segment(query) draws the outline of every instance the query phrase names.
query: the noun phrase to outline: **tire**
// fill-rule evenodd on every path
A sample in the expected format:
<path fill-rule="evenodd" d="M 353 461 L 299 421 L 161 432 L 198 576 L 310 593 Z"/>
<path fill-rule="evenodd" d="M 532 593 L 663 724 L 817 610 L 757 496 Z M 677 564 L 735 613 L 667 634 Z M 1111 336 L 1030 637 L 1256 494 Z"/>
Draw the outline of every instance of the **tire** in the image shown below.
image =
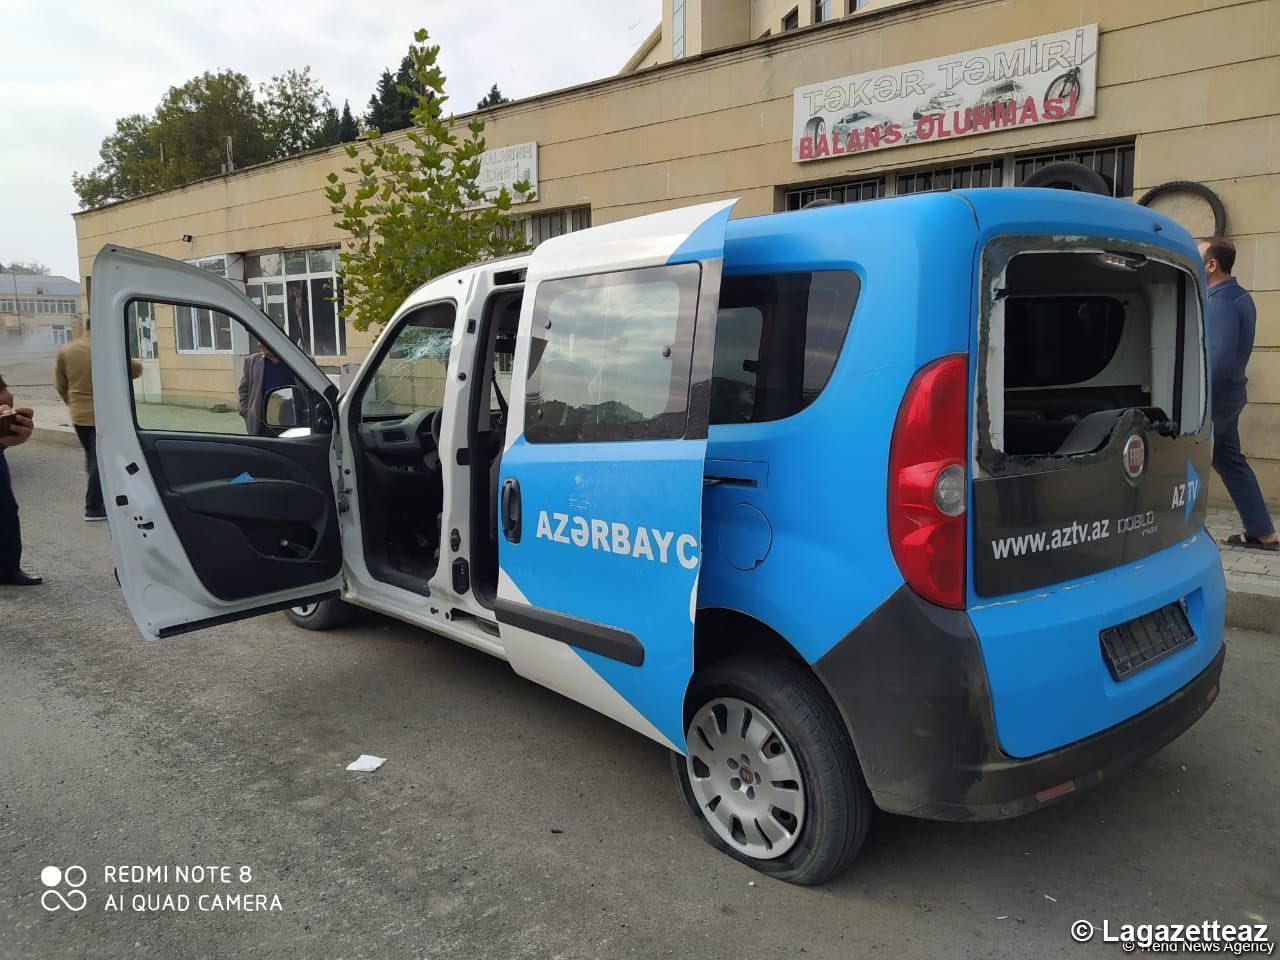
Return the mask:
<path fill-rule="evenodd" d="M 293 624 L 304 629 L 319 631 L 341 626 L 350 621 L 356 612 L 356 608 L 339 600 L 331 599 L 287 609 L 286 615 Z"/>
<path fill-rule="evenodd" d="M 1138 201 L 1139 205 L 1148 206 L 1157 198 L 1170 193 L 1185 192 L 1198 196 L 1206 202 L 1212 211 L 1214 219 L 1214 236 L 1225 236 L 1227 227 L 1227 214 L 1221 198 L 1211 189 L 1198 182 L 1177 180 L 1163 183 L 1152 188 L 1140 197 Z"/>
<path fill-rule="evenodd" d="M 1083 192 L 1111 196 L 1112 190 L 1104 178 L 1090 167 L 1071 161 L 1057 161 L 1048 164 L 1033 173 L 1024 180 L 1021 186 L 1076 190 Z"/>
<path fill-rule="evenodd" d="M 705 839 L 715 848 L 769 876 L 800 885 L 821 884 L 847 868 L 864 842 L 874 807 L 843 720 L 816 677 L 803 665 L 777 658 L 746 656 L 717 662 L 694 678 L 687 701 L 688 757 L 673 753 L 673 768 L 681 795 Z M 762 778 L 767 763 L 782 780 Z M 762 819 L 775 836 L 770 844 Z"/>
<path fill-rule="evenodd" d="M 1069 72 L 1056 78 L 1049 86 L 1042 101 L 1042 106 L 1051 100 L 1056 99 L 1067 101 L 1074 95 L 1079 95 L 1081 87 L 1077 74 Z"/>
<path fill-rule="evenodd" d="M 816 139 L 824 134 L 826 125 L 825 120 L 822 116 L 812 117 L 807 123 L 805 127 L 804 136 Z"/>

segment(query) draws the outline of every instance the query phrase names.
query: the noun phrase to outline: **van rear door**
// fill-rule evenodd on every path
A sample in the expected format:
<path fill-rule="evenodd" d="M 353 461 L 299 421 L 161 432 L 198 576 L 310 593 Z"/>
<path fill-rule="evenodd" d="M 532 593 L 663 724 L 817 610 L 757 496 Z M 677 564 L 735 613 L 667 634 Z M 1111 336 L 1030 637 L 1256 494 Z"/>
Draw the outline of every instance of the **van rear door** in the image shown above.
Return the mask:
<path fill-rule="evenodd" d="M 701 512 L 712 358 L 726 224 L 733 200 L 663 213 L 586 230 L 546 241 L 531 256 L 518 330 L 506 447 L 502 456 L 499 489 L 499 586 L 495 609 L 506 653 L 515 671 L 572 697 L 676 750 L 684 745 L 683 697 L 692 672 L 693 628 L 702 539 Z"/>
<path fill-rule="evenodd" d="M 982 258 L 974 436 L 973 588 L 978 598 L 1002 597 L 1082 577 L 1135 561 L 1188 538 L 1203 527 L 1210 452 L 1201 284 L 1196 262 L 1173 248 L 1111 236 L 1055 236 L 997 238 L 987 245 Z"/>

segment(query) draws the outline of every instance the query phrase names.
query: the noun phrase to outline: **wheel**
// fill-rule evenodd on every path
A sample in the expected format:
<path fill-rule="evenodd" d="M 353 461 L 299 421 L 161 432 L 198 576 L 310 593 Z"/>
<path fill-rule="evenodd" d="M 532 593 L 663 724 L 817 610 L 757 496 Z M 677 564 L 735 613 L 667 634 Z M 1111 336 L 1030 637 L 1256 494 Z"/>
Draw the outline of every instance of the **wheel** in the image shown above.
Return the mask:
<path fill-rule="evenodd" d="M 1186 200 L 1212 216 L 1213 221 L 1212 232 L 1214 236 L 1224 236 L 1227 228 L 1227 214 L 1221 198 L 1211 189 L 1198 182 L 1177 180 L 1160 184 L 1147 191 L 1138 201 L 1140 205 L 1150 207 L 1156 199 L 1167 198 L 1173 194 L 1184 194 L 1188 196 L 1176 198 L 1174 207 L 1165 212 L 1177 219 L 1195 235 L 1204 235 L 1207 218 L 1191 209 L 1183 209 L 1179 201 Z"/>
<path fill-rule="evenodd" d="M 1047 164 L 1027 177 L 1020 186 L 1027 187 L 1042 187 L 1074 190 L 1108 196 L 1112 195 L 1111 188 L 1103 177 L 1089 166 L 1072 161 L 1055 161 Z"/>
<path fill-rule="evenodd" d="M 804 136 L 816 140 L 825 134 L 825 120 L 821 115 L 810 119 L 806 124 Z"/>
<path fill-rule="evenodd" d="M 1078 73 L 1073 71 L 1059 76 L 1051 82 L 1042 101 L 1042 105 L 1053 99 L 1069 101 L 1073 95 L 1079 95 L 1081 88 Z"/>
<path fill-rule="evenodd" d="M 357 609 L 339 600 L 330 599 L 288 608 L 286 615 L 291 622 L 300 627 L 311 630 L 325 630 L 345 624 L 354 616 Z"/>
<path fill-rule="evenodd" d="M 874 806 L 841 717 L 815 676 L 804 666 L 782 659 L 750 656 L 721 661 L 695 677 L 688 700 L 687 757 L 673 754 L 673 767 L 683 798 L 708 843 L 759 871 L 785 881 L 808 886 L 824 882 L 849 866 L 865 838 Z"/>

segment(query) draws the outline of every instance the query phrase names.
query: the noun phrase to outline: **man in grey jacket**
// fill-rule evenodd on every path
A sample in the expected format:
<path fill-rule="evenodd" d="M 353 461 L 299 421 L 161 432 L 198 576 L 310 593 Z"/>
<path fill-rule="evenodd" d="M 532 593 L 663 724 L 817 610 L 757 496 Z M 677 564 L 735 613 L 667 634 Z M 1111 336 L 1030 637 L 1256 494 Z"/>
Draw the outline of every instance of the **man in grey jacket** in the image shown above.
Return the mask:
<path fill-rule="evenodd" d="M 263 344 L 259 352 L 246 357 L 238 390 L 239 412 L 244 419 L 247 435 L 272 437 L 279 433 L 265 422 L 266 396 L 283 387 L 294 386 L 296 381 L 292 371 Z"/>
<path fill-rule="evenodd" d="M 1253 348 L 1256 324 L 1256 309 L 1253 299 L 1232 275 L 1236 256 L 1235 246 L 1226 238 L 1216 237 L 1198 244 L 1209 284 L 1207 327 L 1209 334 L 1214 436 L 1213 466 L 1221 478 L 1241 518 L 1243 531 L 1227 538 L 1224 543 L 1272 552 L 1280 551 L 1280 543 L 1254 473 L 1242 451 L 1238 419 L 1246 404 L 1246 369 Z"/>

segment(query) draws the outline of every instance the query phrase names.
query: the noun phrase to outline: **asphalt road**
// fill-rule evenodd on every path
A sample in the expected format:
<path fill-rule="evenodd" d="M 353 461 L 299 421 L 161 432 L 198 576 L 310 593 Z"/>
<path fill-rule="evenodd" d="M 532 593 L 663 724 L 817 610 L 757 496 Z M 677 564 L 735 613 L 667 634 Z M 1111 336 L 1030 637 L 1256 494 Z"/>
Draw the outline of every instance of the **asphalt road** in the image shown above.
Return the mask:
<path fill-rule="evenodd" d="M 53 384 L 53 374 L 57 348 L 44 346 L 26 350 L 8 352 L 0 366 L 0 373 L 10 385 L 16 387 L 49 385 Z"/>
<path fill-rule="evenodd" d="M 680 807 L 664 751 L 620 726 L 519 678 L 502 663 L 437 637 L 370 615 L 328 635 L 303 632 L 276 615 L 158 644 L 141 642 L 112 580 L 105 525 L 80 522 L 81 464 L 78 450 L 33 444 L 9 453 L 29 541 L 26 566 L 48 578 L 43 588 L 0 591 L 0 957 L 537 957 L 1039 957 L 1120 955 L 1118 944 L 1074 944 L 1068 929 L 1075 922 L 1280 922 L 1280 636 L 1234 632 L 1219 701 L 1196 727 L 1136 771 L 1074 800 L 1014 822 L 977 825 L 943 824 L 880 816 L 855 868 L 826 888 L 800 889 L 766 879 L 704 847 Z M 42 910 L 43 867 L 83 865 L 85 910 Z M 278 912 L 200 911 L 230 893 L 280 897 Z M 107 881 L 106 866 L 170 865 L 169 882 Z M 175 866 L 232 866 L 232 883 L 181 883 L 172 879 Z M 347 773 L 344 765 L 364 751 L 390 758 L 376 774 Z M 134 905 L 163 907 L 165 894 L 190 896 L 187 912 L 135 912 Z M 107 911 L 107 896 L 122 895 L 123 911 Z"/>

